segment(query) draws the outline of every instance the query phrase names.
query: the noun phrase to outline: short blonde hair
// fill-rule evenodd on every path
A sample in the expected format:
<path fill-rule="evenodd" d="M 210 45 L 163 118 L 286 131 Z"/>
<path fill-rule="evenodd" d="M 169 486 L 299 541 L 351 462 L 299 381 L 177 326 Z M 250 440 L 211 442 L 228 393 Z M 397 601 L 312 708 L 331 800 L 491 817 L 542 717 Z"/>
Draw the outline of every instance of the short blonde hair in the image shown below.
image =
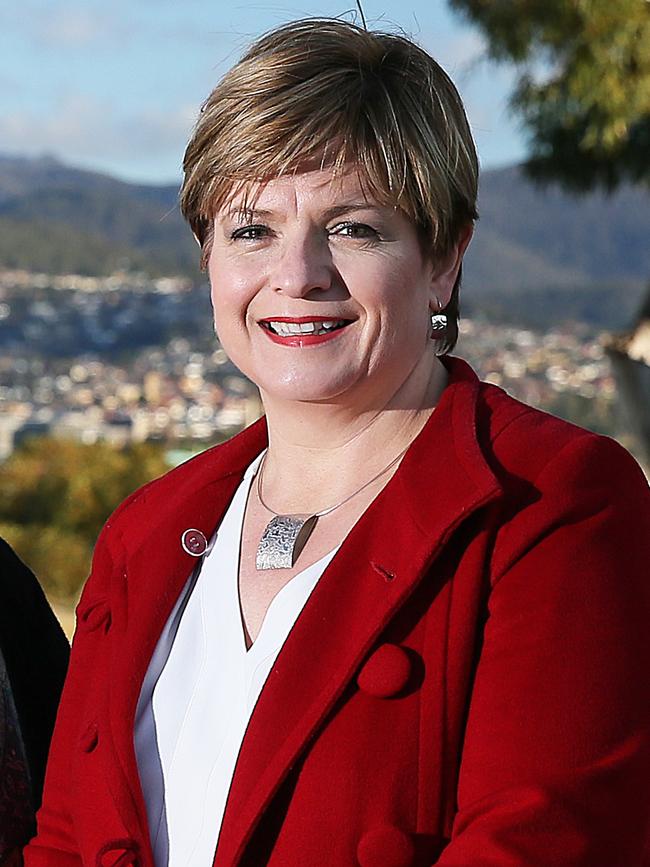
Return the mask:
<path fill-rule="evenodd" d="M 235 193 L 280 175 L 291 173 L 314 161 L 340 170 L 354 165 L 366 191 L 381 203 L 401 208 L 418 226 L 427 253 L 442 257 L 453 248 L 463 228 L 477 219 L 478 160 L 462 101 L 451 79 L 429 54 L 403 35 L 369 31 L 339 19 L 305 19 L 277 28 L 259 39 L 217 85 L 204 103 L 184 158 L 184 180 L 180 196 L 181 209 L 203 249 L 202 264 L 206 263 L 211 243 L 213 217 Z M 452 348 L 457 338 L 459 277 L 447 309 L 448 323 L 441 351 Z"/>

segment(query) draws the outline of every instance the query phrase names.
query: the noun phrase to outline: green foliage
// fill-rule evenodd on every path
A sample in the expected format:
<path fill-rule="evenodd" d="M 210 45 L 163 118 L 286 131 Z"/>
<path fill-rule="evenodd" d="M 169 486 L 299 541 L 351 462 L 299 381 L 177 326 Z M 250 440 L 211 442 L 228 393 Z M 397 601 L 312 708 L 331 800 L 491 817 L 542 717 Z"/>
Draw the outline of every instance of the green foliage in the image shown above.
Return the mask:
<path fill-rule="evenodd" d="M 102 526 L 115 507 L 135 489 L 168 469 L 161 446 L 140 444 L 118 449 L 104 443 L 85 445 L 73 441 L 39 438 L 26 441 L 0 468 L 0 533 L 33 570 L 50 596 L 72 601 L 78 594 L 88 573 L 93 545 Z"/>
<path fill-rule="evenodd" d="M 646 0 L 450 0 L 451 5 L 481 27 L 488 39 L 488 51 L 494 58 L 515 61 L 521 74 L 511 103 L 521 115 L 531 136 L 531 155 L 527 166 L 532 176 L 541 179 L 559 178 L 567 187 L 582 190 L 599 185 L 611 190 L 625 180 L 650 182 L 650 5 Z M 540 67 L 549 70 L 540 75 Z"/>

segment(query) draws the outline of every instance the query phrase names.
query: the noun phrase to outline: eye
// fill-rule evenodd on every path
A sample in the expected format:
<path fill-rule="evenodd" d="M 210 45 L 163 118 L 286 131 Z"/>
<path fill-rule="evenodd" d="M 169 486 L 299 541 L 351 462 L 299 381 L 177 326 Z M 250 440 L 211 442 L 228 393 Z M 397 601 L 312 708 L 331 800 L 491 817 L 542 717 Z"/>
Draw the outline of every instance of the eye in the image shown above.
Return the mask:
<path fill-rule="evenodd" d="M 330 230 L 331 234 L 355 239 L 368 241 L 375 240 L 380 240 L 380 236 L 378 231 L 369 225 L 363 223 L 351 221 L 347 221 L 338 224 Z"/>
<path fill-rule="evenodd" d="M 253 224 L 238 228 L 231 233 L 231 240 L 259 240 L 269 235 L 270 231 L 267 226 L 260 224 Z"/>

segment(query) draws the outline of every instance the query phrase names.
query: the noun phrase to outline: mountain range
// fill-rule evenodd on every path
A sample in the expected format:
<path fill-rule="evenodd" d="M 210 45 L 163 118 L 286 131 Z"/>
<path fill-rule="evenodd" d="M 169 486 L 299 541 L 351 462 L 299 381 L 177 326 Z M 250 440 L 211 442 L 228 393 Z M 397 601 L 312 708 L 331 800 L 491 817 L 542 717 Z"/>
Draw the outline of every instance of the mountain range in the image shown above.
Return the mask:
<path fill-rule="evenodd" d="M 544 327 L 553 322 L 574 318 L 598 326 L 620 328 L 632 321 L 650 278 L 650 189 L 625 185 L 611 195 L 596 191 L 579 198 L 555 186 L 536 187 L 518 166 L 483 172 L 479 197 L 480 219 L 464 264 L 464 310 Z M 106 274 L 120 268 L 148 271 L 152 276 L 183 273 L 198 279 L 198 250 L 177 207 L 178 185 L 133 184 L 102 174 L 72 167 L 52 157 L 34 158 L 0 156 L 0 268 L 21 268 L 52 273 Z"/>

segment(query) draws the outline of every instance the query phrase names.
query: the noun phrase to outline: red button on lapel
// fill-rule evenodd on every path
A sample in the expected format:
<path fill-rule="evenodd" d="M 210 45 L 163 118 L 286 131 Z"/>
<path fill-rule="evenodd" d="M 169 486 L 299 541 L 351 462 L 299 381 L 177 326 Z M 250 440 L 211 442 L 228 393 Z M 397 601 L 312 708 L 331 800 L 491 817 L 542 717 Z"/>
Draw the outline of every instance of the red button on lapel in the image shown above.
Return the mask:
<path fill-rule="evenodd" d="M 401 692 L 407 686 L 412 670 L 411 662 L 408 655 L 404 649 L 394 644 L 384 644 L 373 653 L 362 668 L 357 678 L 357 682 L 360 689 L 370 695 L 381 698 L 389 698 Z"/>
<path fill-rule="evenodd" d="M 394 826 L 386 825 L 376 828 L 366 833 L 360 841 L 357 850 L 357 859 L 361 867 L 410 867 L 414 864 L 415 850 L 411 836 Z"/>
<path fill-rule="evenodd" d="M 208 548 L 208 543 L 206 538 L 202 531 L 194 528 L 191 528 L 184 531 L 181 537 L 181 544 L 184 550 L 193 557 L 200 557 L 204 555 Z"/>

